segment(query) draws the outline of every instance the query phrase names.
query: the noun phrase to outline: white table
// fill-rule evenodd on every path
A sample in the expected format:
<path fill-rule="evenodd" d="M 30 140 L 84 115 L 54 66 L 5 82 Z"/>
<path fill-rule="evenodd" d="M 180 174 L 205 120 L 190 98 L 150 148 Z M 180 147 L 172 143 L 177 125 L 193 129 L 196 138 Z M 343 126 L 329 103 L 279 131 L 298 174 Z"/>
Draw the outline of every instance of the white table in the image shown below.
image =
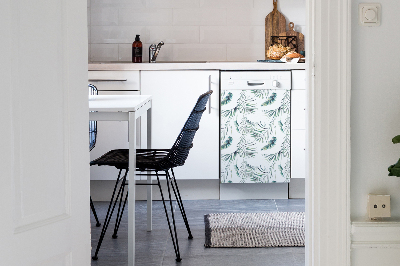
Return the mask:
<path fill-rule="evenodd" d="M 128 265 L 133 266 L 135 262 L 135 180 L 136 158 L 136 119 L 145 114 L 147 114 L 147 148 L 151 148 L 151 117 L 152 97 L 148 95 L 91 95 L 89 98 L 89 120 L 106 121 L 128 121 L 129 149 L 129 179 L 129 183 L 128 188 L 129 192 L 128 201 L 129 201 L 128 208 Z M 147 230 L 152 231 L 152 190 L 152 186 L 148 186 L 147 193 Z M 151 176 L 148 176 L 147 182 L 151 184 Z"/>

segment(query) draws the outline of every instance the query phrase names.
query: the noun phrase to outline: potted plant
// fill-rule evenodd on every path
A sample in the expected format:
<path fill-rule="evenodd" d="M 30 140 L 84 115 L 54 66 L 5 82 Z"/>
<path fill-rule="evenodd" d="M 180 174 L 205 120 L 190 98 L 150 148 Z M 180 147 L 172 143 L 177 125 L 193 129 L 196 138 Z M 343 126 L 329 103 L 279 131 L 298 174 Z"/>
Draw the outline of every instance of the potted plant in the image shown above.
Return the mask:
<path fill-rule="evenodd" d="M 396 164 L 391 165 L 388 169 L 389 173 L 388 175 L 391 176 L 395 176 L 400 177 L 400 159 L 399 159 Z M 396 135 L 392 140 L 393 144 L 400 143 L 400 135 Z"/>

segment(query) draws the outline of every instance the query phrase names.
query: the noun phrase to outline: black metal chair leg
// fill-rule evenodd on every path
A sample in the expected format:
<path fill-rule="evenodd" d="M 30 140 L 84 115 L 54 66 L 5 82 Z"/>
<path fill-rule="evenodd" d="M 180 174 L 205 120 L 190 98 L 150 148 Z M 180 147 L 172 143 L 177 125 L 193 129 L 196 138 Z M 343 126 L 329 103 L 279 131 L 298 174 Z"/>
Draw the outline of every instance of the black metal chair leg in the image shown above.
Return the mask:
<path fill-rule="evenodd" d="M 177 235 L 176 228 L 175 220 L 174 216 L 174 212 L 172 203 L 172 199 L 170 189 L 170 179 L 169 174 L 166 170 L 166 177 L 168 193 L 169 197 L 171 213 L 173 224 L 174 231 L 175 235 L 175 239 L 177 247 L 177 256 L 176 261 L 181 261 L 180 255 L 179 252 L 179 247 Z"/>
<path fill-rule="evenodd" d="M 178 206 L 179 208 L 189 235 L 188 238 L 189 239 L 193 239 L 193 237 L 190 228 L 185 211 L 181 197 L 177 183 L 175 177 L 173 170 L 172 168 L 171 170 L 172 174 L 171 183 L 176 200 L 177 198 Z"/>
<path fill-rule="evenodd" d="M 90 203 L 91 209 L 96 221 L 96 227 L 100 227 L 101 226 L 101 222 L 100 224 L 95 208 L 91 197 L 90 195 Z"/>
<path fill-rule="evenodd" d="M 156 170 L 156 174 L 158 185 L 160 192 L 164 208 L 166 216 L 169 229 L 171 237 L 173 244 L 174 249 L 176 256 L 176 261 L 181 261 L 178 243 L 176 238 L 175 240 L 172 230 L 168 213 L 165 202 L 162 190 L 161 185 L 159 178 L 158 172 Z M 175 230 L 175 236 L 176 234 L 176 228 L 174 228 Z M 171 210 L 172 208 L 172 202 L 171 204 Z M 168 187 L 169 189 L 169 184 Z M 171 201 L 171 196 L 170 199 Z M 173 211 L 172 214 L 173 216 Z M 175 222 L 174 225 L 175 227 Z"/>
<path fill-rule="evenodd" d="M 122 193 L 121 193 L 119 206 L 117 216 L 115 225 L 114 230 L 114 234 L 113 232 L 112 238 L 116 239 L 117 237 L 118 239 L 118 234 L 117 236 L 118 231 L 122 218 L 122 217 L 125 207 L 127 201 L 128 195 L 129 192 L 127 190 L 125 197 L 124 203 L 121 210 L 121 205 L 124 193 L 124 189 L 122 189 Z M 122 185 L 123 186 L 125 187 L 126 185 L 126 180 L 125 180 Z"/>
<path fill-rule="evenodd" d="M 116 205 L 117 201 L 114 202 L 114 205 L 113 203 L 116 189 L 120 180 L 120 177 L 122 170 L 120 170 L 118 176 L 112 195 L 108 209 L 105 220 L 99 240 L 97 246 L 95 253 L 95 255 L 91 257 L 93 260 L 97 260 L 99 256 L 97 256 L 103 240 L 109 224 L 114 210 Z M 116 198 L 118 199 L 121 192 L 121 186 L 117 194 Z M 127 173 L 127 169 L 124 176 L 122 180 L 126 180 Z"/>

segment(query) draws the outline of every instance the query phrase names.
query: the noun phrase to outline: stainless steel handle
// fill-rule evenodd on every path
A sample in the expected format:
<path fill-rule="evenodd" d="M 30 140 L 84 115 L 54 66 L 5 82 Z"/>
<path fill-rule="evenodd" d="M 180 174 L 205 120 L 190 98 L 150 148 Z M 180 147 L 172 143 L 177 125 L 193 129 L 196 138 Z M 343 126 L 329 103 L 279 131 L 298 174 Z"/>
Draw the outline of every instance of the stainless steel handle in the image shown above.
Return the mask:
<path fill-rule="evenodd" d="M 108 82 L 123 81 L 127 81 L 127 79 L 90 79 L 87 81 L 92 82 Z"/>
<path fill-rule="evenodd" d="M 211 114 L 211 94 L 209 97 L 209 101 L 208 99 L 209 103 L 209 114 Z M 209 75 L 209 91 L 211 91 L 211 75 Z"/>
<path fill-rule="evenodd" d="M 250 86 L 259 86 L 264 85 L 264 82 L 251 82 L 247 81 L 247 85 Z"/>

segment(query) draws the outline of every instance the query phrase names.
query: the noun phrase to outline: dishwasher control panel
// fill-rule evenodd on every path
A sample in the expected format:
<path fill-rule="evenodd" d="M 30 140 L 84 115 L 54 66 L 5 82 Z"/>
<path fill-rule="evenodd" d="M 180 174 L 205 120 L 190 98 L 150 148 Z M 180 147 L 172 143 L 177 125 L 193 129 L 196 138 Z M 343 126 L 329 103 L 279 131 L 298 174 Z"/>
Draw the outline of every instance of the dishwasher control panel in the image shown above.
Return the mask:
<path fill-rule="evenodd" d="M 291 90 L 291 71 L 225 71 L 221 73 L 221 89 L 224 90 L 243 90 L 247 89 L 251 90 L 258 89 L 274 89 Z"/>

